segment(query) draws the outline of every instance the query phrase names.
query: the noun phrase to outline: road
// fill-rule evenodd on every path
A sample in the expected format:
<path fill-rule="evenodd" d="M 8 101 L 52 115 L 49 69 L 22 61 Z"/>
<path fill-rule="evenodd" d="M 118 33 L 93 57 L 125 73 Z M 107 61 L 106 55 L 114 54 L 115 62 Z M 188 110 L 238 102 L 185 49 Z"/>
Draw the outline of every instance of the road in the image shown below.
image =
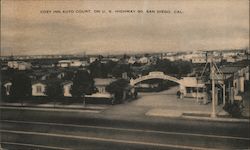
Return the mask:
<path fill-rule="evenodd" d="M 249 123 L 223 122 L 202 121 L 168 118 L 160 118 L 150 117 L 129 119 L 106 117 L 97 114 L 69 112 L 52 112 L 16 109 L 18 110 L 1 109 L 1 144 L 3 148 L 10 149 L 64 149 L 105 149 L 110 150 L 151 149 L 217 149 L 245 149 L 250 148 L 250 134 Z"/>

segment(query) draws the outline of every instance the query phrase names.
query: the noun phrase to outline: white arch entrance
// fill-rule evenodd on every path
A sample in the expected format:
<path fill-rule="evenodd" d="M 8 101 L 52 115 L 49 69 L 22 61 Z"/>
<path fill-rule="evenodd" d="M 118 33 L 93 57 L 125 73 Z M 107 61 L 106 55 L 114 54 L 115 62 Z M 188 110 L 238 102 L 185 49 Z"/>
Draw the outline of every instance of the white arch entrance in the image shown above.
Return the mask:
<path fill-rule="evenodd" d="M 162 72 L 154 71 L 156 72 L 151 72 L 147 75 L 143 76 L 141 76 L 135 79 L 131 79 L 130 81 L 130 85 L 133 86 L 138 83 L 145 80 L 154 79 L 160 79 L 167 80 L 175 82 L 179 84 L 181 84 L 179 79 L 176 78 L 165 74 Z"/>
<path fill-rule="evenodd" d="M 182 79 L 178 79 L 174 77 L 167 75 L 162 72 L 154 71 L 156 72 L 151 72 L 147 75 L 143 76 L 141 76 L 135 79 L 131 79 L 130 81 L 130 85 L 134 87 L 136 84 L 145 80 L 154 79 L 160 79 L 167 80 L 175 82 L 179 84 L 179 89 L 183 96 L 188 97 L 206 97 L 206 96 L 203 89 L 205 89 L 205 84 L 203 83 L 198 83 L 197 79 L 194 77 L 183 77 Z"/>

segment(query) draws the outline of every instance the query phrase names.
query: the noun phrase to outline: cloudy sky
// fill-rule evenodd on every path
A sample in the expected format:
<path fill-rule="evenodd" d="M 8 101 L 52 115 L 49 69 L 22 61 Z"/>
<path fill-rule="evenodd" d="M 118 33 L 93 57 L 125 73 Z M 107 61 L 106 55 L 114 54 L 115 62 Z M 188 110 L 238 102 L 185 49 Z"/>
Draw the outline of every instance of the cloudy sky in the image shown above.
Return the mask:
<path fill-rule="evenodd" d="M 65 54 L 79 54 L 85 52 L 88 54 L 107 54 L 122 53 L 151 52 L 156 51 L 160 52 L 173 51 L 198 50 L 229 49 L 240 48 L 245 48 L 249 46 L 249 0 L 180 0 L 176 1 L 172 0 L 130 0 L 126 1 L 122 0 L 71 0 L 1 0 L 1 55 L 8 55 Z M 143 13 L 116 13 L 115 10 L 143 10 Z M 146 10 L 164 10 L 171 11 L 171 13 L 147 13 Z M 77 10 L 90 10 L 90 13 L 76 13 Z M 105 13 L 94 13 L 94 10 L 105 10 Z M 75 13 L 63 13 L 64 10 L 73 10 Z M 52 13 L 41 13 L 45 10 L 50 10 Z M 54 10 L 58 10 L 62 13 L 53 13 Z M 175 9 L 183 13 L 174 13 Z M 107 12 L 111 9 L 112 13 Z"/>

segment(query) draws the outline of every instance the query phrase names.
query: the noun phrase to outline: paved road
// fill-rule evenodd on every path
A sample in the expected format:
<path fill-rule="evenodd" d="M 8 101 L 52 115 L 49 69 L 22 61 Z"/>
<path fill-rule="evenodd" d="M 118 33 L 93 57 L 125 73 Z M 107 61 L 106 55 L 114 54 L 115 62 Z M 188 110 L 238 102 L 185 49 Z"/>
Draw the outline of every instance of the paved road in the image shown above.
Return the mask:
<path fill-rule="evenodd" d="M 147 117 L 141 118 L 116 118 L 112 116 L 104 117 L 100 114 L 65 112 L 53 112 L 26 110 L 15 110 L 1 109 L 1 139 L 2 147 L 10 149 L 106 149 L 110 150 L 137 149 L 207 149 L 211 148 L 226 149 L 243 149 L 250 148 L 249 123 L 233 123 L 201 121 L 178 119 Z"/>

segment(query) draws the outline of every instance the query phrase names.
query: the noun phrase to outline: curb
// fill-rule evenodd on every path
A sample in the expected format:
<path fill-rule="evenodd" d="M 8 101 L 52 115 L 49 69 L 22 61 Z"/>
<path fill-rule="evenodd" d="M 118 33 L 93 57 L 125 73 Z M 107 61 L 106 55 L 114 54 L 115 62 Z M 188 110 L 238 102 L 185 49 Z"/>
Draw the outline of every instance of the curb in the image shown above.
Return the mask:
<path fill-rule="evenodd" d="M 41 109 L 39 108 L 52 109 L 61 109 L 76 110 L 103 110 L 106 108 L 96 107 L 90 107 L 92 106 L 88 107 L 89 106 L 83 107 L 71 107 L 57 106 L 53 107 L 55 106 L 35 106 L 23 105 L 25 106 L 17 105 L 0 105 L 0 107 L 6 107 L 21 108 L 35 108 L 33 109 L 37 108 Z"/>
<path fill-rule="evenodd" d="M 84 109 L 77 108 L 79 109 L 66 108 L 46 107 L 33 107 L 27 106 L 29 107 L 25 106 L 21 107 L 22 106 L 8 106 L 0 105 L 0 108 L 7 109 L 17 109 L 24 110 L 45 111 L 63 112 L 77 112 L 92 113 L 99 113 L 103 110 L 101 109 L 91 109 L 85 108 L 86 109 L 82 108 Z"/>
<path fill-rule="evenodd" d="M 181 118 L 196 120 L 201 120 L 212 121 L 227 122 L 237 122 L 250 123 L 250 119 L 245 119 L 229 118 L 225 118 L 219 117 L 219 116 L 215 118 L 207 117 L 198 117 L 194 116 L 182 115 Z"/>

